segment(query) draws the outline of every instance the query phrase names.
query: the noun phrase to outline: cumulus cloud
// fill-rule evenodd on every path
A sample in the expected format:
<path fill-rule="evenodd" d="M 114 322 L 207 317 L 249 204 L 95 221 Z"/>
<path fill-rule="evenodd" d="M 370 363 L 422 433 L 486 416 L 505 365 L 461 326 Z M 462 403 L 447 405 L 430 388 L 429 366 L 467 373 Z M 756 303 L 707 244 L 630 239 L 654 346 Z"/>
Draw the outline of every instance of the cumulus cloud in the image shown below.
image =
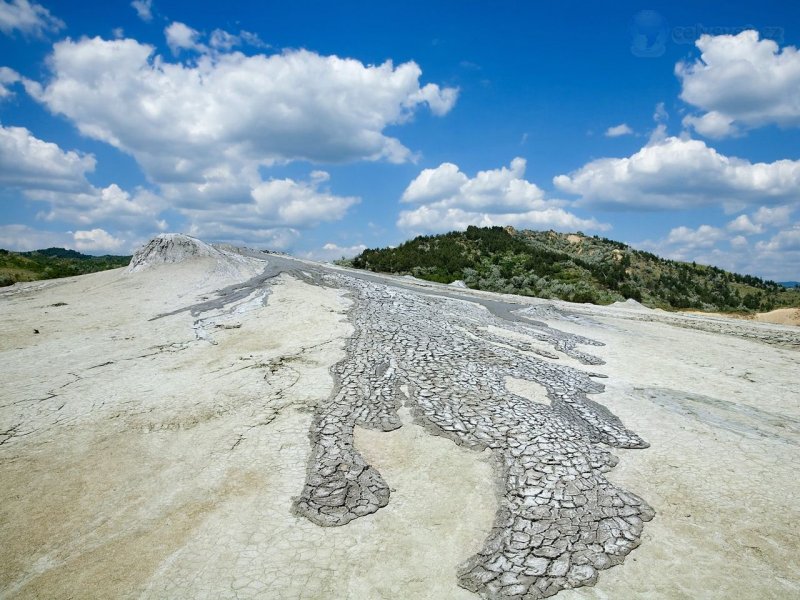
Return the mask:
<path fill-rule="evenodd" d="M 165 30 L 165 35 L 167 43 L 173 54 L 177 54 L 182 50 L 192 50 L 200 52 L 206 51 L 207 47 L 199 42 L 200 32 L 180 22 L 172 22 Z"/>
<path fill-rule="evenodd" d="M 731 238 L 730 243 L 731 247 L 737 250 L 741 250 L 749 245 L 749 243 L 746 237 L 741 235 Z"/>
<path fill-rule="evenodd" d="M 695 44 L 702 54 L 696 61 L 676 63 L 675 72 L 682 84 L 681 98 L 689 104 L 701 110 L 702 114 L 685 116 L 684 125 L 692 127 L 703 135 L 716 138 L 734 135 L 744 130 L 769 124 L 787 127 L 800 126 L 800 52 L 792 45 L 781 49 L 774 40 L 759 39 L 759 32 L 748 30 L 735 35 L 702 35 Z"/>
<path fill-rule="evenodd" d="M 92 225 L 103 222 L 130 227 L 145 226 L 164 230 L 166 223 L 157 216 L 165 208 L 163 200 L 153 193 L 139 189 L 132 195 L 115 184 L 102 188 L 94 187 L 85 176 L 95 169 L 96 161 L 94 156 L 63 150 L 56 144 L 39 139 L 25 128 L 0 126 L 0 184 L 9 188 L 16 188 L 28 199 L 46 204 L 47 208 L 39 213 L 39 217 L 51 221 L 61 221 L 84 225 Z"/>
<path fill-rule="evenodd" d="M 58 42 L 49 61 L 53 75 L 44 85 L 26 82 L 28 91 L 49 109 L 70 119 L 84 135 L 101 140 L 133 155 L 153 181 L 203 180 L 204 172 L 223 163 L 238 171 L 245 165 L 267 165 L 299 159 L 320 162 L 385 159 L 396 163 L 411 159 L 411 152 L 398 140 L 383 133 L 388 126 L 406 123 L 423 104 L 439 115 L 451 110 L 457 96 L 456 90 L 431 84 L 420 87 L 421 70 L 415 63 L 366 65 L 356 60 L 322 55 L 305 50 L 291 50 L 279 54 L 246 56 L 239 52 L 201 54 L 193 63 L 171 63 L 156 55 L 153 47 L 130 39 L 111 41 L 95 38 Z M 172 47 L 183 48 L 199 45 L 193 29 L 172 34 Z"/>
<path fill-rule="evenodd" d="M 132 39 L 69 39 L 55 44 L 47 64 L 52 74 L 42 82 L 23 80 L 28 93 L 55 114 L 66 116 L 83 135 L 109 144 L 134 157 L 150 183 L 175 212 L 186 217 L 195 234 L 215 239 L 254 242 L 263 234 L 278 245 L 291 244 L 299 230 L 341 218 L 359 199 L 335 194 L 320 186 L 328 177 L 321 171 L 312 173 L 309 180 L 265 179 L 264 168 L 301 159 L 315 163 L 375 160 L 402 162 L 412 159 L 412 152 L 384 130 L 407 122 L 425 106 L 438 116 L 447 113 L 457 100 L 457 89 L 420 83 L 421 71 L 416 63 L 365 65 L 357 60 L 317 54 L 303 49 L 249 56 L 231 49 L 240 45 L 264 45 L 256 35 L 242 30 L 237 36 L 217 29 L 209 37 L 177 21 L 164 30 L 168 44 L 175 53 L 191 52 L 186 60 L 173 60 L 156 54 L 155 48 Z M 148 194 L 131 193 L 122 205 L 155 206 Z M 45 215 L 55 218 L 65 213 L 63 207 L 55 206 Z M 107 195 L 119 197 L 115 190 L 105 190 Z"/>
<path fill-rule="evenodd" d="M 727 229 L 730 231 L 747 235 L 753 235 L 763 233 L 763 229 L 762 225 L 755 223 L 746 215 L 741 215 L 734 219 L 727 224 Z"/>
<path fill-rule="evenodd" d="M 140 19 L 146 22 L 150 22 L 153 18 L 152 11 L 152 0 L 133 0 L 131 4 Z"/>
<path fill-rule="evenodd" d="M 341 218 L 359 199 L 336 195 L 320 187 L 328 175 L 320 171 L 312 174 L 310 180 L 264 179 L 263 168 L 300 159 L 318 163 L 363 160 L 407 161 L 413 154 L 400 141 L 383 133 L 386 128 L 408 122 L 423 105 L 439 116 L 449 111 L 456 101 L 458 90 L 420 83 L 421 71 L 415 63 L 366 65 L 356 60 L 322 55 L 305 50 L 291 50 L 279 54 L 247 56 L 230 48 L 243 44 L 263 44 L 256 35 L 243 31 L 236 35 L 216 30 L 207 38 L 187 25 L 175 22 L 164 31 L 173 52 L 193 51 L 191 60 L 172 62 L 155 54 L 154 48 L 131 39 L 109 40 L 98 38 L 57 42 L 48 63 L 52 77 L 41 83 L 25 79 L 26 90 L 53 113 L 66 116 L 85 135 L 109 144 L 133 156 L 164 200 L 177 212 L 186 217 L 195 234 L 218 239 L 253 242 L 266 235 L 278 245 L 291 244 L 299 230 Z M 146 194 L 133 194 L 122 205 L 156 206 Z M 55 206 L 47 215 L 55 218 L 64 214 L 65 208 Z M 120 197 L 114 190 L 106 190 L 107 196 Z"/>
<path fill-rule="evenodd" d="M 38 139 L 28 129 L 21 127 L 5 127 L 0 124 L 0 183 L 6 186 L 27 189 L 65 191 L 72 192 L 89 190 L 90 186 L 84 175 L 94 170 L 96 163 L 94 156 L 82 154 L 75 151 L 63 151 L 58 145 Z"/>
<path fill-rule="evenodd" d="M 7 67 L 0 67 L 0 100 L 10 97 L 14 94 L 9 87 L 12 84 L 21 81 L 20 75 L 15 71 Z"/>
<path fill-rule="evenodd" d="M 606 130 L 605 135 L 607 137 L 618 137 L 633 134 L 633 130 L 625 123 L 623 123 L 618 125 L 610 127 Z"/>
<path fill-rule="evenodd" d="M 701 224 L 698 228 L 682 226 L 671 229 L 666 237 L 654 240 L 646 240 L 632 245 L 671 259 L 713 265 L 739 273 L 752 274 L 775 280 L 797 279 L 800 274 L 800 229 L 797 225 L 777 232 L 767 239 L 753 240 L 753 234 L 747 232 L 743 235 L 730 235 L 735 232 L 729 227 L 724 229 Z"/>
<path fill-rule="evenodd" d="M 100 228 L 89 230 L 66 231 L 37 229 L 24 224 L 9 224 L 0 226 L 0 248 L 23 252 L 30 251 L 51 247 L 63 247 L 94 254 L 99 253 L 113 253 L 122 250 L 129 251 L 131 247 L 125 247 L 125 240 L 117 237 Z"/>
<path fill-rule="evenodd" d="M 210 241 L 222 241 L 240 246 L 250 246 L 263 249 L 282 251 L 291 249 L 301 237 L 301 233 L 298 229 L 287 227 L 273 227 L 244 229 L 236 226 L 223 223 L 213 222 L 197 221 L 192 223 L 187 232 L 191 236 Z"/>
<path fill-rule="evenodd" d="M 569 174 L 556 176 L 553 181 L 560 190 L 580 196 L 583 203 L 623 206 L 645 209 L 675 209 L 720 204 L 732 209 L 757 203 L 773 205 L 794 202 L 800 199 L 800 161 L 780 160 L 769 163 L 752 163 L 746 160 L 721 154 L 701 141 L 686 138 L 669 137 L 648 144 L 630 157 L 597 159 Z"/>
<path fill-rule="evenodd" d="M 794 206 L 762 207 L 749 215 L 743 214 L 730 221 L 725 228 L 729 231 L 749 236 L 762 234 L 770 228 L 779 228 L 784 227 L 790 223 L 790 217 L 794 210 Z"/>
<path fill-rule="evenodd" d="M 784 230 L 779 232 L 770 239 L 758 243 L 756 246 L 757 250 L 768 252 L 800 252 L 800 225 L 796 225 L 792 229 Z"/>
<path fill-rule="evenodd" d="M 209 46 L 215 50 L 224 51 L 229 51 L 233 48 L 246 45 L 256 48 L 268 48 L 269 44 L 264 43 L 257 34 L 242 30 L 236 35 L 221 29 L 216 29 L 211 34 L 209 38 Z"/>
<path fill-rule="evenodd" d="M 337 196 L 325 191 L 318 190 L 320 183 L 329 179 L 326 172 L 314 172 L 310 182 L 299 182 L 289 179 L 272 180 L 264 182 L 255 187 L 252 192 L 253 203 L 245 206 L 258 215 L 267 215 L 281 225 L 304 227 L 315 226 L 323 222 L 340 220 L 349 207 L 359 202 L 359 198 L 348 196 Z"/>
<path fill-rule="evenodd" d="M 37 37 L 42 37 L 47 33 L 56 32 L 65 27 L 64 22 L 54 16 L 45 8 L 39 4 L 25 0 L 0 0 L 0 31 L 7 35 L 12 35 L 16 30 L 25 35 Z"/>
<path fill-rule="evenodd" d="M 710 247 L 725 237 L 724 233 L 721 229 L 707 225 L 702 225 L 695 229 L 684 226 L 673 228 L 669 233 L 666 239 L 667 244 L 679 245 L 686 249 L 692 249 L 700 247 Z"/>
<path fill-rule="evenodd" d="M 761 225 L 776 227 L 787 225 L 794 210 L 794 206 L 765 207 L 761 206 L 752 216 L 754 222 Z"/>
<path fill-rule="evenodd" d="M 66 116 L 84 135 L 107 143 L 133 156 L 166 201 L 206 237 L 254 241 L 259 233 L 273 237 L 281 244 L 290 242 L 297 230 L 341 218 L 358 198 L 337 196 L 318 187 L 328 175 L 312 174 L 310 181 L 263 179 L 262 168 L 297 160 L 339 162 L 362 160 L 408 161 L 413 155 L 400 141 L 383 133 L 387 127 L 406 123 L 423 105 L 439 116 L 449 111 L 457 99 L 457 90 L 432 84 L 420 85 L 421 70 L 415 63 L 366 65 L 356 60 L 322 55 L 305 50 L 291 50 L 279 54 L 247 56 L 229 49 L 235 45 L 261 43 L 254 34 L 213 32 L 209 40 L 183 23 L 172 23 L 165 32 L 173 52 L 194 51 L 190 62 L 171 62 L 155 53 L 154 47 L 129 39 L 108 41 L 98 38 L 57 42 L 48 63 L 53 75 L 43 83 L 25 80 L 26 90 L 53 113 Z"/>
<path fill-rule="evenodd" d="M 688 115 L 684 118 L 682 122 L 685 127 L 691 127 L 702 135 L 712 138 L 721 138 L 734 135 L 738 133 L 737 129 L 734 125 L 734 118 L 716 111 L 712 111 L 700 116 Z"/>
<path fill-rule="evenodd" d="M 30 251 L 50 247 L 71 247 L 75 240 L 69 232 L 53 231 L 36 229 L 24 224 L 6 224 L 0 226 L 0 248 L 17 251 Z"/>
<path fill-rule="evenodd" d="M 296 236 L 297 230 L 313 227 L 325 222 L 340 220 L 349 208 L 359 202 L 359 198 L 350 196 L 338 196 L 321 187 L 328 178 L 327 172 L 315 171 L 308 181 L 297 181 L 290 179 L 274 179 L 262 182 L 253 188 L 248 198 L 242 200 L 209 202 L 196 206 L 180 208 L 179 212 L 187 218 L 195 235 L 241 240 L 247 243 L 257 242 L 265 235 L 272 239 L 278 237 L 288 245 Z"/>
<path fill-rule="evenodd" d="M 486 226 L 499 225 L 510 225 L 524 227 L 551 227 L 559 229 L 608 229 L 609 227 L 592 219 L 583 219 L 563 209 L 564 202 L 545 199 L 543 191 L 536 185 L 524 179 L 526 161 L 519 157 L 514 159 L 508 167 L 478 172 L 474 178 L 467 177 L 454 163 L 443 163 L 435 169 L 425 169 L 408 185 L 401 198 L 402 203 L 420 205 L 414 209 L 401 211 L 397 223 L 400 228 L 416 233 L 440 232 L 455 229 L 464 229 L 470 225 Z"/>
<path fill-rule="evenodd" d="M 96 228 L 91 230 L 80 230 L 73 232 L 73 236 L 75 248 L 80 251 L 92 252 L 105 251 L 115 251 L 120 249 L 126 240 L 117 238 L 101 228 Z"/>
<path fill-rule="evenodd" d="M 132 194 L 115 184 L 111 184 L 104 188 L 90 187 L 86 192 L 66 193 L 57 191 L 27 190 L 25 194 L 27 198 L 46 204 L 47 208 L 39 212 L 37 217 L 49 221 L 64 222 L 86 226 L 90 226 L 99 223 L 113 224 L 118 227 L 139 228 L 162 231 L 167 230 L 168 224 L 159 214 L 167 207 L 162 197 L 140 187 Z"/>
<path fill-rule="evenodd" d="M 473 178 L 469 178 L 453 163 L 444 163 L 435 169 L 425 169 L 409 184 L 400 201 L 408 203 L 437 203 L 447 207 L 459 207 L 492 211 L 507 209 L 520 209 L 544 208 L 544 192 L 536 185 L 524 179 L 526 162 L 523 158 L 517 157 L 511 161 L 510 166 L 497 169 L 481 171 Z"/>

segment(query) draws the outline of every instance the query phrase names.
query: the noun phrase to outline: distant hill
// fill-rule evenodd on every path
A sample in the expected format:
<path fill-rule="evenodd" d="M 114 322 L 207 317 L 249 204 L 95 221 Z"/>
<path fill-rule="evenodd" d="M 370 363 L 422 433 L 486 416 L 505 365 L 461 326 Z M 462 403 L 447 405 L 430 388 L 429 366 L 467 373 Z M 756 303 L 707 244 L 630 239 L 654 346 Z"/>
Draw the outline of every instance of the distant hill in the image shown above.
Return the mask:
<path fill-rule="evenodd" d="M 352 267 L 390 273 L 409 274 L 419 278 L 445 283 L 461 280 L 470 288 L 492 291 L 599 304 L 606 304 L 631 298 L 653 308 L 719 311 L 765 311 L 784 306 L 800 306 L 800 290 L 789 290 L 774 281 L 766 281 L 758 277 L 731 273 L 716 267 L 668 260 L 609 239 L 577 233 L 563 234 L 552 231 L 532 231 L 498 227 L 484 228 L 470 227 L 465 231 L 432 236 L 419 236 L 395 248 L 367 249 L 349 262 Z"/>
<path fill-rule="evenodd" d="M 777 282 L 781 285 L 786 288 L 800 288 L 800 282 L 796 281 L 785 281 L 783 282 Z"/>
<path fill-rule="evenodd" d="M 59 248 L 48 248 L 29 252 L 16 252 L 0 249 L 0 286 L 7 286 L 22 281 L 30 281 L 78 275 L 126 266 L 130 263 L 131 256 L 117 256 L 113 255 L 97 256 L 86 255 L 74 250 Z"/>

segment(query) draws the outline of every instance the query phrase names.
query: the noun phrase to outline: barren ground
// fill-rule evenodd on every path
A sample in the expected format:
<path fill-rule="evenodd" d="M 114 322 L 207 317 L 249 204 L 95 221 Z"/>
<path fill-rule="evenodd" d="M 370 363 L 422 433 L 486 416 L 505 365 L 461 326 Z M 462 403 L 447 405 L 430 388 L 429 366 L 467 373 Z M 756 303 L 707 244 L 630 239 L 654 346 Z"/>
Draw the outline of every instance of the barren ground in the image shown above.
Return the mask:
<path fill-rule="evenodd" d="M 478 598 L 457 584 L 458 565 L 480 549 L 491 529 L 500 498 L 494 451 L 469 449 L 418 425 L 407 408 L 400 408 L 401 428 L 388 432 L 355 428 L 355 445 L 391 488 L 389 504 L 341 527 L 321 527 L 293 512 L 293 500 L 302 492 L 312 449 L 308 436 L 316 410 L 335 387 L 329 368 L 344 358 L 353 299 L 342 290 L 283 274 L 270 286 L 269 297 L 250 296 L 198 318 L 187 312 L 149 319 L 214 297 L 215 290 L 252 277 L 264 266 L 258 260 L 221 271 L 209 258 L 129 274 L 119 270 L 61 280 L 20 285 L 0 294 L 0 358 L 4 382 L 0 394 L 0 592 L 4 598 Z M 607 375 L 605 392 L 593 396 L 651 445 L 645 449 L 612 449 L 621 461 L 606 477 L 613 483 L 642 497 L 657 513 L 624 563 L 600 572 L 597 585 L 559 592 L 558 598 L 784 598 L 800 596 L 800 414 L 798 334 L 796 328 L 695 317 L 681 324 L 628 310 L 519 299 L 538 311 L 534 317 L 554 328 L 606 344 L 584 349 L 606 362 L 588 367 L 561 353 L 556 363 Z M 539 403 L 549 402 L 540 384 L 512 378 L 505 384 L 511 392 Z M 525 342 L 520 332 L 496 327 L 490 333 Z M 443 288 L 404 281 L 414 294 Z M 491 299 L 494 295 L 459 290 L 459 294 Z"/>

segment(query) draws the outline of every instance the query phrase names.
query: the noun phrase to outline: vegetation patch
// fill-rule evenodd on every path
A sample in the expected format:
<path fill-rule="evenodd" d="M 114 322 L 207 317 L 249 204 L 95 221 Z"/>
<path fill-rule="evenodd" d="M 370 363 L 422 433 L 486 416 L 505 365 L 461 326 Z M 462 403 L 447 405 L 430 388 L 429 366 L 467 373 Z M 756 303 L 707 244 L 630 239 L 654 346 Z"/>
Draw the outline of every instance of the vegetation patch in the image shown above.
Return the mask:
<path fill-rule="evenodd" d="M 800 291 L 755 276 L 732 273 L 716 267 L 669 260 L 610 239 L 576 233 L 563 234 L 552 231 L 515 230 L 511 227 L 471 227 L 467 231 L 417 237 L 394 248 L 367 249 L 346 264 L 362 269 L 395 274 L 409 274 L 422 279 L 444 283 L 462 280 L 470 288 L 491 291 L 598 304 L 633 299 L 651 308 L 684 309 L 730 312 L 768 311 L 779 307 L 800 306 Z"/>
<path fill-rule="evenodd" d="M 0 249 L 0 286 L 7 286 L 19 282 L 58 278 L 79 275 L 127 266 L 130 261 L 131 256 L 117 256 L 113 255 L 93 256 L 62 248 L 49 248 L 28 252 L 16 252 Z"/>

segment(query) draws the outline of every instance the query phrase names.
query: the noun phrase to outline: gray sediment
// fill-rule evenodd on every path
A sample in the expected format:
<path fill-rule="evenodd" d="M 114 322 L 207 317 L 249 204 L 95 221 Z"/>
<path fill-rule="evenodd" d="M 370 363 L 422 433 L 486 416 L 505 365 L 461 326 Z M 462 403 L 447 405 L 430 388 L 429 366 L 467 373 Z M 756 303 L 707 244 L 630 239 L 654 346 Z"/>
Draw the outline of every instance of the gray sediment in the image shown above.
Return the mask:
<path fill-rule="evenodd" d="M 602 345 L 585 337 L 562 332 L 516 312 L 524 306 L 442 290 L 420 290 L 394 281 L 311 265 L 285 257 L 269 255 L 263 273 L 248 282 L 222 290 L 216 297 L 186 309 L 195 316 L 245 297 L 283 272 L 315 284 L 346 289 L 353 301 L 348 316 L 355 330 L 346 343 L 346 357 L 331 368 L 335 386 L 330 396 L 319 403 L 309 433 L 312 448 L 305 485 L 294 503 L 294 512 L 323 527 L 340 526 L 379 510 L 390 502 L 390 488 L 379 472 L 366 462 L 353 441 L 355 426 L 390 432 L 402 425 L 398 410 L 405 403 L 423 428 L 465 447 L 494 452 L 500 484 L 495 524 L 481 549 L 461 565 L 457 574 L 459 585 L 486 598 L 545 598 L 563 589 L 593 584 L 602 570 L 618 564 L 640 543 L 643 525 L 655 512 L 639 497 L 610 483 L 604 476 L 618 461 L 608 447 L 644 448 L 648 445 L 605 407 L 587 397 L 605 388 L 592 379 L 602 375 L 574 368 L 554 359 L 563 353 L 586 365 L 600 365 L 602 361 L 578 347 Z M 545 388 L 550 404 L 543 404 L 510 392 L 505 385 L 507 376 L 536 382 Z M 489 325 L 521 335 L 505 337 L 491 332 Z M 520 336 L 551 346 L 553 351 L 545 351 Z"/>

